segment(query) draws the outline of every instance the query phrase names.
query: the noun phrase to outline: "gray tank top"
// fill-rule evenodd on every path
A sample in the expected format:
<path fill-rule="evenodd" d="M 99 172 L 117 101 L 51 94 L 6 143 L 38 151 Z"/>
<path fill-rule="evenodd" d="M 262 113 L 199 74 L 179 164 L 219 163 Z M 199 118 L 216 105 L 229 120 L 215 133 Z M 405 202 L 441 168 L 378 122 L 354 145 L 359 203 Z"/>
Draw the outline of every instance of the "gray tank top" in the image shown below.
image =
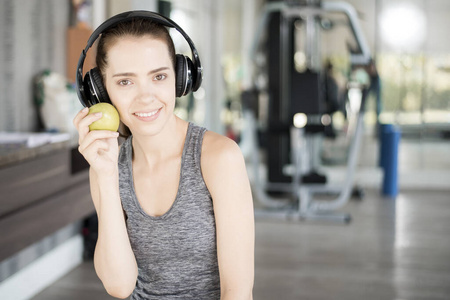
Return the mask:
<path fill-rule="evenodd" d="M 135 193 L 132 172 L 132 136 L 127 139 L 121 147 L 119 155 L 119 183 L 122 205 L 127 217 L 126 223 L 129 237 L 138 267 L 138 276 L 135 289 L 131 295 L 131 300 L 166 299 L 220 299 L 220 284 L 217 257 L 215 220 L 211 196 L 203 179 L 200 166 L 200 160 L 203 137 L 206 129 L 189 123 L 182 156 L 180 178 L 178 191 L 173 205 L 165 214 L 156 217 L 148 215 L 139 204 Z"/>

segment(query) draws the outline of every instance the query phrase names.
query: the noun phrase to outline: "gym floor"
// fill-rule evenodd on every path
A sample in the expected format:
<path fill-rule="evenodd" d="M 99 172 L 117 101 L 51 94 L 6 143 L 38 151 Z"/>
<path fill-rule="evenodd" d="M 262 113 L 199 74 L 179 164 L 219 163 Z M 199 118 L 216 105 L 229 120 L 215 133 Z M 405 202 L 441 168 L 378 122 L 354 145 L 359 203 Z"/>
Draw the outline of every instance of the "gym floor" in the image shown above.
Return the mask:
<path fill-rule="evenodd" d="M 256 218 L 256 243 L 254 299 L 261 300 L 283 299 L 346 300 L 422 299 L 426 300 L 449 299 L 450 291 L 450 241 L 449 237 L 450 217 L 450 143 L 446 141 L 401 140 L 399 157 L 399 194 L 394 200 L 380 195 L 381 172 L 376 167 L 377 144 L 375 139 L 366 137 L 361 154 L 356 183 L 365 190 L 363 201 L 352 199 L 341 209 L 353 215 L 350 225 L 318 221 L 290 221 L 274 218 Z M 77 300 L 81 299 L 100 300 L 112 299 L 104 290 L 94 271 L 92 263 L 88 260 L 36 296 L 32 300 Z M 330 167 L 331 179 L 340 177 L 339 168 Z"/>

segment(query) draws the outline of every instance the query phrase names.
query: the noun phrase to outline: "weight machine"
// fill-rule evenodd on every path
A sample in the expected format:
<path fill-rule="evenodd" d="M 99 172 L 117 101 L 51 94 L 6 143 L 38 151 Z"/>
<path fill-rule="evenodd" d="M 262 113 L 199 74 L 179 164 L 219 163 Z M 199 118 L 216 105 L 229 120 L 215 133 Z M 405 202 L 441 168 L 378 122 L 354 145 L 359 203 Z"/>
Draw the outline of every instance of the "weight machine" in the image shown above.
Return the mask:
<path fill-rule="evenodd" d="M 325 176 L 319 174 L 317 170 L 320 140 L 331 117 L 326 100 L 325 78 L 321 53 L 321 31 L 333 28 L 333 22 L 325 16 L 331 13 L 342 14 L 349 20 L 344 24 L 349 27 L 355 42 L 350 48 L 350 62 L 352 66 L 364 66 L 370 63 L 371 55 L 359 25 L 357 13 L 352 6 L 344 2 L 328 2 L 316 0 L 292 1 L 269 2 L 264 7 L 250 56 L 256 61 L 261 57 L 258 52 L 264 31 L 266 34 L 266 47 L 267 51 L 265 68 L 266 80 L 255 79 L 255 90 L 243 92 L 243 106 L 249 108 L 244 111 L 247 126 L 247 135 L 252 146 L 250 150 L 254 175 L 252 187 L 257 200 L 263 205 L 265 209 L 255 209 L 256 214 L 262 216 L 280 216 L 284 218 L 317 219 L 335 220 L 349 222 L 351 217 L 347 214 L 339 214 L 335 211 L 347 203 L 352 194 L 356 167 L 358 160 L 363 131 L 363 122 L 365 102 L 367 91 L 364 87 L 353 84 L 348 87 L 349 91 L 358 92 L 360 96 L 360 103 L 354 119 L 354 128 L 350 143 L 345 180 L 341 185 L 329 185 Z M 261 94 L 268 98 L 267 120 L 264 133 L 267 158 L 267 180 L 261 180 L 258 127 L 258 111 Z M 271 198 L 270 192 L 284 192 L 293 196 L 295 204 Z M 298 55 L 296 38 L 298 26 L 303 28 L 302 41 L 304 50 Z M 334 195 L 334 199 L 322 200 L 316 199 L 318 195 Z M 286 174 L 286 166 L 291 166 L 292 174 Z M 302 62 L 299 71 L 298 60 Z"/>

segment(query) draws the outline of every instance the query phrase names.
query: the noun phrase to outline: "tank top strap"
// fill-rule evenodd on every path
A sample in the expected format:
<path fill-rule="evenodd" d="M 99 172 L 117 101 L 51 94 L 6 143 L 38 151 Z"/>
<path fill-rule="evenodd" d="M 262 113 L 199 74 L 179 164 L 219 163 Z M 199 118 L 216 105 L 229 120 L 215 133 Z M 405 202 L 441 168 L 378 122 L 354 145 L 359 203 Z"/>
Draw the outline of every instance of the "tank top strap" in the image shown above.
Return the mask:
<path fill-rule="evenodd" d="M 184 147 L 187 147 L 186 152 L 186 156 L 184 159 L 185 168 L 193 168 L 201 172 L 201 165 L 200 165 L 202 145 L 205 132 L 207 131 L 206 128 L 196 125 L 192 123 L 189 123 L 188 132 L 186 136 L 189 139 Z"/>

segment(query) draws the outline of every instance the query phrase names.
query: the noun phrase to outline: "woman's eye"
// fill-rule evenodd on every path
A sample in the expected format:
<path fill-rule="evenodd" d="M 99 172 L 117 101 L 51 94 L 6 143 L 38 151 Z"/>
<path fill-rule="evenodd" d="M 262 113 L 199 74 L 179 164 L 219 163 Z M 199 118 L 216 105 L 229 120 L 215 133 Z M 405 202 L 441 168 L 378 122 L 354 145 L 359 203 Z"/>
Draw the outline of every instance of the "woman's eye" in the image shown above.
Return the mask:
<path fill-rule="evenodd" d="M 118 83 L 119 85 L 124 86 L 130 85 L 132 83 L 128 80 L 124 79 L 125 80 L 120 80 Z"/>
<path fill-rule="evenodd" d="M 167 77 L 166 76 L 165 74 L 159 74 L 155 76 L 155 80 L 158 81 L 163 80 Z"/>

